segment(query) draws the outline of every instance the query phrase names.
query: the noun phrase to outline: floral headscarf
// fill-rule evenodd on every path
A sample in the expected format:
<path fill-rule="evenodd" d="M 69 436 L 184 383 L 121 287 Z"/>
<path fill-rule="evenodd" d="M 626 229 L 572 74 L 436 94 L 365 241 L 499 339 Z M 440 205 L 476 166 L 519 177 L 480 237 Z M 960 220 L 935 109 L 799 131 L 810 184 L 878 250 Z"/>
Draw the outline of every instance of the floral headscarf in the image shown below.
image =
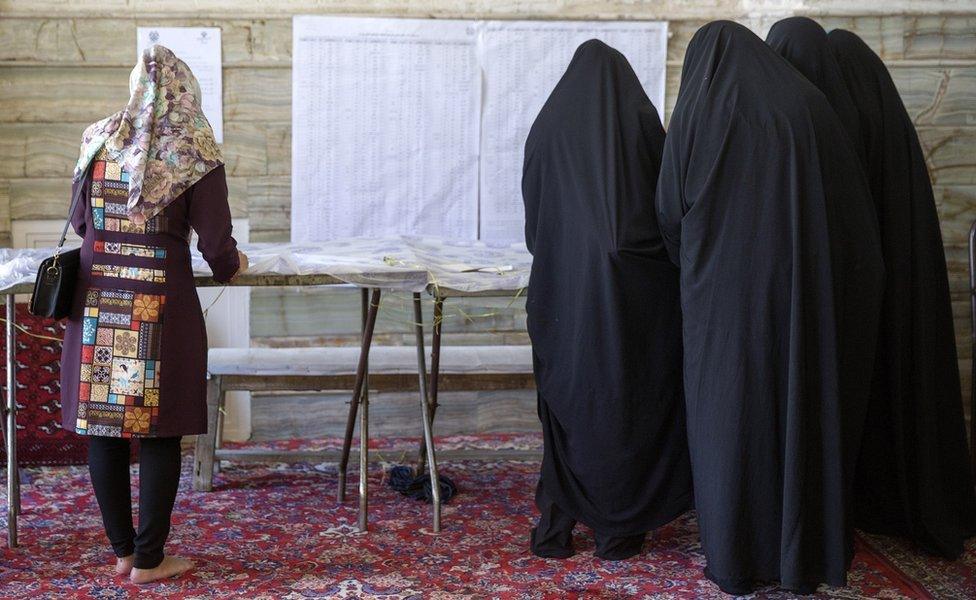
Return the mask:
<path fill-rule="evenodd" d="M 129 196 L 127 206 L 130 219 L 142 223 L 157 214 L 203 176 L 223 163 L 212 129 L 202 110 L 199 84 L 187 65 L 169 49 L 156 44 L 143 52 L 130 77 L 130 100 L 123 110 L 91 125 L 84 131 L 79 159 L 74 172 L 74 180 L 82 179 L 96 154 L 104 146 L 112 158 L 120 163 L 129 176 Z"/>

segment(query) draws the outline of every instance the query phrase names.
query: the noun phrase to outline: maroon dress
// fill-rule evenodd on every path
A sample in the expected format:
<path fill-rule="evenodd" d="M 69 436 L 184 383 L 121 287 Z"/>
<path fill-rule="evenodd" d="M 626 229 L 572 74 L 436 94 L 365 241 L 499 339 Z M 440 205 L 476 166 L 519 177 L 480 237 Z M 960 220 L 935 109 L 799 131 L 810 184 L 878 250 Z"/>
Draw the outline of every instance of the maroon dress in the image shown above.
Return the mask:
<path fill-rule="evenodd" d="M 206 375 L 207 343 L 205 325 L 192 274 L 189 245 L 191 227 L 199 236 L 198 247 L 219 282 L 226 282 L 238 271 L 239 261 L 231 223 L 224 167 L 219 165 L 142 226 L 127 218 L 128 176 L 103 150 L 93 161 L 86 176 L 73 184 L 82 195 L 70 220 L 76 232 L 84 238 L 77 287 L 63 345 L 61 377 L 63 427 L 81 434 L 114 437 L 165 437 L 206 433 Z"/>

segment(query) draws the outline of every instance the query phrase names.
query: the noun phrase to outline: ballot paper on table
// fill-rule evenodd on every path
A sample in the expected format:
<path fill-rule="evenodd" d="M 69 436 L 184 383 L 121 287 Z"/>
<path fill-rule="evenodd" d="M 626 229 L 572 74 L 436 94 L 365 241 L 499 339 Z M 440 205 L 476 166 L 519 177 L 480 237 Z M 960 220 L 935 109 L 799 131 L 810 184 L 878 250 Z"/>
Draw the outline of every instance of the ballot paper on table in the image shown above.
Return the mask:
<path fill-rule="evenodd" d="M 137 58 L 145 49 L 159 43 L 169 49 L 189 67 L 196 77 L 200 85 L 202 96 L 201 103 L 203 111 L 212 128 L 217 142 L 223 143 L 222 83 L 221 28 L 207 27 L 137 27 Z"/>
<path fill-rule="evenodd" d="M 402 234 L 423 234 L 468 239 L 477 237 L 478 165 L 480 78 L 476 54 L 477 28 L 469 21 L 324 17 L 296 17 L 293 22 L 292 179 L 292 241 L 313 242 L 352 236 L 375 237 Z"/>

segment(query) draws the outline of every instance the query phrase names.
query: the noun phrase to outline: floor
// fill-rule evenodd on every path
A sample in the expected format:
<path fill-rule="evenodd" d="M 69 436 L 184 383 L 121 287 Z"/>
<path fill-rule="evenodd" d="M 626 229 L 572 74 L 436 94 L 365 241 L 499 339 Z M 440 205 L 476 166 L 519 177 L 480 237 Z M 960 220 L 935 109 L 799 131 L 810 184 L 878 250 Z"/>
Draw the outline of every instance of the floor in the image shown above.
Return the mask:
<path fill-rule="evenodd" d="M 184 473 L 169 549 L 193 560 L 197 567 L 182 578 L 139 589 L 111 575 L 109 554 L 84 466 L 26 469 L 20 550 L 0 550 L 0 598 L 149 598 L 493 598 L 726 598 L 701 575 L 703 563 L 693 512 L 649 535 L 642 556 L 621 563 L 594 559 L 592 534 L 583 527 L 576 532 L 577 555 L 565 561 L 538 559 L 526 551 L 527 532 L 535 517 L 532 493 L 539 464 L 532 462 L 445 462 L 441 471 L 456 481 L 461 493 L 444 508 L 442 534 L 431 535 L 429 506 L 398 495 L 385 485 L 383 468 L 404 461 L 409 454 L 397 448 L 415 448 L 411 440 L 386 438 L 376 441 L 368 534 L 355 530 L 357 495 L 352 483 L 346 504 L 335 505 L 336 470 L 334 464 L 265 464 L 225 465 L 211 494 L 190 490 L 190 456 L 185 457 Z M 971 542 L 964 558 L 953 563 L 919 556 L 898 541 L 861 534 L 848 588 L 820 588 L 817 598 L 976 598 L 976 542 Z M 534 449 L 541 443 L 537 434 L 451 436 L 441 439 L 439 448 Z M 276 448 L 326 449 L 335 447 L 336 439 L 322 442 L 276 441 Z M 790 595 L 769 587 L 754 598 L 786 598 Z"/>

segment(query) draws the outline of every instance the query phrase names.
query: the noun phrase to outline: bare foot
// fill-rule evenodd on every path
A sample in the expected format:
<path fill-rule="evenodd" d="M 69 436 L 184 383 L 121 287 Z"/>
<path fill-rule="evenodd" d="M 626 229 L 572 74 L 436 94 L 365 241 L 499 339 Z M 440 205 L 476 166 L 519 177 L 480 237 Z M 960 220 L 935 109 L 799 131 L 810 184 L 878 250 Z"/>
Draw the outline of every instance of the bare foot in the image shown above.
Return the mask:
<path fill-rule="evenodd" d="M 115 570 L 116 575 L 121 576 L 129 575 L 133 568 L 134 556 L 130 554 L 130 555 L 116 559 Z"/>
<path fill-rule="evenodd" d="M 131 582 L 135 584 L 144 584 L 171 577 L 176 577 L 184 573 L 193 567 L 193 563 L 188 560 L 179 557 L 171 556 L 166 556 L 158 566 L 152 569 L 145 569 L 133 568 L 130 575 Z"/>

